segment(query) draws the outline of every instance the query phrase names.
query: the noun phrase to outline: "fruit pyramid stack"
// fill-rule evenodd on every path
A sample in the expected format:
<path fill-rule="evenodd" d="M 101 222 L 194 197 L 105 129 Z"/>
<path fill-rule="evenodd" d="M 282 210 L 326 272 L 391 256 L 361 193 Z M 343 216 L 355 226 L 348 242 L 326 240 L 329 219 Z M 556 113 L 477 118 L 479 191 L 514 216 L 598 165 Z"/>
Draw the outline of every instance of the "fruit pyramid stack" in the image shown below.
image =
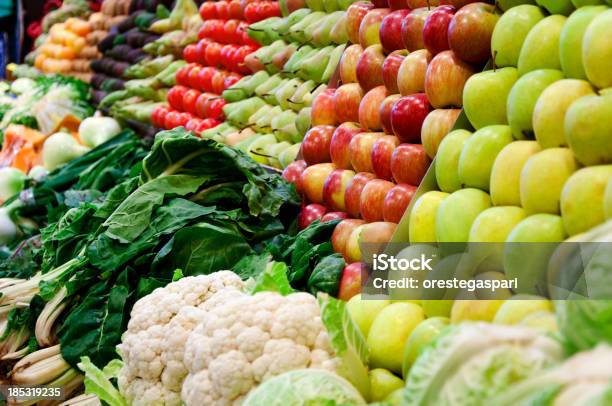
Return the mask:
<path fill-rule="evenodd" d="M 415 203 L 409 218 L 410 243 L 459 242 L 519 243 L 526 242 L 556 243 L 562 241 L 581 241 L 581 235 L 612 216 L 612 10 L 604 4 L 581 6 L 584 0 L 550 1 L 539 0 L 537 4 L 524 4 L 512 7 L 511 1 L 499 2 L 507 9 L 496 24 L 491 41 L 494 68 L 474 75 L 467 81 L 463 94 L 464 110 L 475 131 L 455 130 L 442 140 L 435 161 L 435 173 L 439 191 L 426 192 Z M 518 278 L 520 291 L 531 293 L 546 293 L 548 283 L 546 273 L 550 253 L 536 245 L 528 256 L 524 245 L 507 244 L 499 265 L 500 277 Z"/>
<path fill-rule="evenodd" d="M 310 124 L 309 107 L 316 95 L 325 90 L 336 69 L 347 40 L 345 8 L 349 5 L 335 0 L 327 0 L 323 2 L 306 2 L 307 8 L 292 9 L 285 2 L 281 7 L 285 16 L 266 19 L 250 26 L 249 35 L 258 42 L 267 45 L 245 58 L 245 65 L 255 74 L 246 77 L 225 91 L 223 96 L 228 103 L 224 108 L 227 123 L 214 129 L 219 139 L 246 152 L 258 162 L 278 168 L 284 168 L 294 160 L 299 151 L 300 143 Z M 299 4 L 291 7 L 303 6 Z"/>
<path fill-rule="evenodd" d="M 236 0 L 224 0 L 217 2 L 204 2 L 201 6 L 199 12 L 203 22 L 198 33 L 199 42 L 189 45 L 184 49 L 183 57 L 189 63 L 177 72 L 176 79 L 177 85 L 171 89 L 168 95 L 169 110 L 160 114 L 168 118 L 157 126 L 169 129 L 181 125 L 198 133 L 217 126 L 224 119 L 223 110 L 225 102 L 220 96 L 223 91 L 241 79 L 242 75 L 251 73 L 244 63 L 245 57 L 259 48 L 259 44 L 248 36 L 247 29 L 250 24 L 275 15 L 280 15 L 280 10 L 276 1 L 261 1 L 246 3 Z"/>
<path fill-rule="evenodd" d="M 439 142 L 452 128 L 461 111 L 463 88 L 470 77 L 483 68 L 490 55 L 490 40 L 497 17 L 493 4 L 475 3 L 458 8 L 448 5 L 422 8 L 424 1 L 407 1 L 411 9 L 374 8 L 380 5 L 360 1 L 352 4 L 347 11 L 348 36 L 352 43 L 342 55 L 339 69 L 342 86 L 320 93 L 313 103 L 311 118 L 313 128 L 308 131 L 302 144 L 303 161 L 294 162 L 285 172 L 286 178 L 294 183 L 311 204 L 305 207 L 300 218 L 302 227 L 317 218 L 350 217 L 338 225 L 332 242 L 336 251 L 342 254 L 349 264 L 361 261 L 360 242 L 388 242 L 395 230 L 435 155 Z"/>

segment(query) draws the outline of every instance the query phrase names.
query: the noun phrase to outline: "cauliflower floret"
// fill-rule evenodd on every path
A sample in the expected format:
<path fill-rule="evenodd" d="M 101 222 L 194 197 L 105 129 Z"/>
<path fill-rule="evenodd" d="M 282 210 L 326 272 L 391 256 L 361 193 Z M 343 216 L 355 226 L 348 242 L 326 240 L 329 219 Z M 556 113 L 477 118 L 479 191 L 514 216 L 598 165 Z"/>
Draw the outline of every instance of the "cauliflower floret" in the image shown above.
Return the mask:
<path fill-rule="evenodd" d="M 199 324 L 208 310 L 232 297 L 239 295 L 243 285 L 242 280 L 235 274 L 229 271 L 222 271 L 211 274 L 183 278 L 155 291 L 141 299 L 134 305 L 128 327 L 118 348 L 125 364 L 118 377 L 119 389 L 131 405 L 181 405 L 180 394 L 183 381 L 188 372 L 183 362 L 185 343 L 191 331 Z"/>
<path fill-rule="evenodd" d="M 207 304 L 208 308 L 201 322 L 188 337 L 183 360 L 189 372 L 183 383 L 181 398 L 186 406 L 206 405 L 211 406 L 239 405 L 249 392 L 263 381 L 288 371 L 306 368 L 326 369 L 335 373 L 338 361 L 331 348 L 327 333 L 321 321 L 319 306 L 314 296 L 306 293 L 296 293 L 286 296 L 273 292 L 264 292 L 251 296 L 235 290 L 227 290 L 213 297 Z M 220 304 L 212 306 L 213 301 Z"/>

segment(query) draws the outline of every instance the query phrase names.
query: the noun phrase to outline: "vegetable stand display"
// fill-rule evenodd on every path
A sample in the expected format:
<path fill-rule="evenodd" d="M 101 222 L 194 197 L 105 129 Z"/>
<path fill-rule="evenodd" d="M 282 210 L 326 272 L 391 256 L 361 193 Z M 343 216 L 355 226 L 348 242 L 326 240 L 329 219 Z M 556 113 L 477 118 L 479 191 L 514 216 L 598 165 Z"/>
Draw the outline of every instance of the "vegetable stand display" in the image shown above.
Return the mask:
<path fill-rule="evenodd" d="M 268 1 L 169 2 L 104 0 L 100 13 L 91 13 L 88 3 L 67 2 L 53 15 L 27 66 L 12 67 L 13 83 L 0 83 L 0 384 L 10 405 L 362 405 L 609 405 L 612 386 L 612 303 L 609 299 L 612 222 L 612 65 L 610 1 L 419 1 Z M 460 274 L 468 282 L 530 281 L 527 288 L 418 290 L 400 287 L 371 293 L 372 255 L 384 252 L 408 263 L 429 258 L 422 281 Z M 3 388 L 62 387 L 63 399 L 27 398 Z M 98 42 L 96 51 L 84 56 L 87 42 Z"/>

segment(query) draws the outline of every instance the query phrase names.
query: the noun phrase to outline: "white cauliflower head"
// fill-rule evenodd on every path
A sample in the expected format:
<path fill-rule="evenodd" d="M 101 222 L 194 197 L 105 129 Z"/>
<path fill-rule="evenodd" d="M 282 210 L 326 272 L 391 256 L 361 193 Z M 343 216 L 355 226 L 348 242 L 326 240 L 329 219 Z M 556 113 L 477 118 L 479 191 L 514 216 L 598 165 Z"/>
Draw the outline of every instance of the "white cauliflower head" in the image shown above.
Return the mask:
<path fill-rule="evenodd" d="M 133 308 L 127 330 L 123 336 L 119 348 L 124 364 L 118 378 L 119 389 L 130 405 L 165 405 L 169 406 L 181 404 L 180 394 L 183 381 L 188 372 L 183 361 L 184 348 L 189 335 L 203 318 L 207 310 L 220 300 L 208 302 L 217 292 L 232 291 L 227 297 L 238 294 L 243 287 L 243 283 L 237 275 L 229 271 L 222 271 L 211 274 L 183 278 L 155 291 L 136 302 Z M 219 298 L 227 296 L 220 293 Z"/>
<path fill-rule="evenodd" d="M 274 292 L 264 292 L 251 296 L 234 290 L 216 295 L 207 303 L 210 307 L 200 323 L 190 335 L 185 346 L 184 362 L 190 374 L 185 378 L 182 390 L 182 399 L 186 406 L 206 405 L 210 406 L 239 405 L 248 393 L 263 381 L 291 370 L 310 368 L 324 369 L 334 372 L 338 362 L 331 347 L 327 333 L 321 321 L 319 306 L 314 296 L 307 293 L 296 293 L 284 296 Z M 222 305 L 211 306 L 214 301 Z"/>

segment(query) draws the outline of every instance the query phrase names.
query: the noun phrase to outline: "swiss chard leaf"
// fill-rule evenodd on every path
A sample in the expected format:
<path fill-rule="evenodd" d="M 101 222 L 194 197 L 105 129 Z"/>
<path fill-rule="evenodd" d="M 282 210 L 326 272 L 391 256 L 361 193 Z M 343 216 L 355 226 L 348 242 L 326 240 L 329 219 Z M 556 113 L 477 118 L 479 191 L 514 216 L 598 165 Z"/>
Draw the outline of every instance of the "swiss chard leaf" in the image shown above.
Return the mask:
<path fill-rule="evenodd" d="M 289 283 L 287 276 L 288 269 L 286 264 L 281 262 L 272 262 L 267 264 L 266 269 L 262 272 L 253 280 L 251 285 L 248 289 L 250 294 L 254 294 L 258 292 L 267 291 L 277 292 L 284 296 L 289 294 L 294 291 Z"/>
<path fill-rule="evenodd" d="M 334 297 L 337 295 L 342 274 L 342 272 L 345 266 L 345 262 L 340 254 L 333 254 L 324 258 L 318 263 L 317 263 L 309 277 L 307 284 L 308 291 L 315 295 L 319 292 L 327 293 Z"/>

